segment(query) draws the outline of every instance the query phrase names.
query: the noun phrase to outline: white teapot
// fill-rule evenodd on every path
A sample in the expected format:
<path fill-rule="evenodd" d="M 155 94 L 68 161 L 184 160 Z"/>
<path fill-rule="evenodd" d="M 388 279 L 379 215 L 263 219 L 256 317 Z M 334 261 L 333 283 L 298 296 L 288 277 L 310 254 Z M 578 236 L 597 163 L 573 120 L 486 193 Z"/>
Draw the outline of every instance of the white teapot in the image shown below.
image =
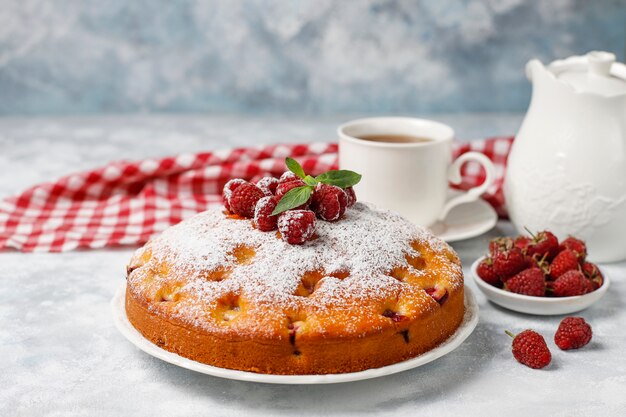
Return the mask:
<path fill-rule="evenodd" d="M 583 56 L 576 56 L 553 62 L 546 67 L 536 59 L 529 61 L 526 67 L 527 76 L 532 82 L 532 96 L 529 108 L 509 156 L 504 188 L 505 197 L 511 220 L 520 232 L 549 229 L 561 239 L 570 234 L 586 240 L 590 259 L 597 262 L 612 262 L 626 259 L 626 65 L 615 62 L 615 54 L 596 51 Z"/>

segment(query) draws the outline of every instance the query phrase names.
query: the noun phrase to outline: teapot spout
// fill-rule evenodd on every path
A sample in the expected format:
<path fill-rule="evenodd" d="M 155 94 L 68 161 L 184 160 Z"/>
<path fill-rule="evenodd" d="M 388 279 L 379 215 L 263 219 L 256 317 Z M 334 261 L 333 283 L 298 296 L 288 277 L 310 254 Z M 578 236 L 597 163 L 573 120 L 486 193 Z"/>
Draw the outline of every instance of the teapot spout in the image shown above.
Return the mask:
<path fill-rule="evenodd" d="M 537 59 L 531 59 L 526 65 L 525 70 L 527 78 L 531 81 L 533 81 L 533 77 L 539 72 L 545 70 L 545 66 Z"/>

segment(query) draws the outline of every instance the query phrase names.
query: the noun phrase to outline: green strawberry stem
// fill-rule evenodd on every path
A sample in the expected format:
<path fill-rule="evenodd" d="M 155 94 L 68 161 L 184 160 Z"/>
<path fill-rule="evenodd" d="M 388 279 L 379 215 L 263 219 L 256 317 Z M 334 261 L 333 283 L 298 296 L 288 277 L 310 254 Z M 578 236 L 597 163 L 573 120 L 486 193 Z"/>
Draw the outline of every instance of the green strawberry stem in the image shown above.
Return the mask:
<path fill-rule="evenodd" d="M 511 332 L 507 330 L 503 331 L 509 336 L 514 339 L 517 336 L 515 335 Z"/>

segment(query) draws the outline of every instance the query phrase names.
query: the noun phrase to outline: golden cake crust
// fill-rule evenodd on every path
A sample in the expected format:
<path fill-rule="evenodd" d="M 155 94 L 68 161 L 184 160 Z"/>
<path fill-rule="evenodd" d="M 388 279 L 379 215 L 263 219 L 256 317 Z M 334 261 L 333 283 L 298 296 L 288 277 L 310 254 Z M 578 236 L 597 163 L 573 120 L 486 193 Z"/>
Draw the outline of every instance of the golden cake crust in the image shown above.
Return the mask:
<path fill-rule="evenodd" d="M 351 372 L 392 364 L 418 355 L 433 348 L 445 340 L 459 327 L 464 315 L 463 275 L 458 257 L 447 244 L 395 214 L 358 203 L 338 223 L 318 222 L 317 238 L 300 246 L 289 245 L 272 233 L 255 230 L 250 221 L 230 217 L 218 210 L 210 210 L 172 227 L 136 251 L 128 267 L 126 309 L 129 320 L 146 338 L 165 349 L 197 361 L 224 368 L 274 374 L 319 374 Z"/>

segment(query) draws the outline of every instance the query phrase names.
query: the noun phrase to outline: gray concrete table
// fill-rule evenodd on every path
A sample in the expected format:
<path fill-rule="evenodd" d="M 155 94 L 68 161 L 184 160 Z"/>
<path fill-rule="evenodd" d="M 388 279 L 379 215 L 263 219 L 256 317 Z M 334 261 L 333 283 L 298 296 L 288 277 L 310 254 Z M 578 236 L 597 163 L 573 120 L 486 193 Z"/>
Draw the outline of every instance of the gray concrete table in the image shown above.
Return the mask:
<path fill-rule="evenodd" d="M 561 352 L 551 341 L 560 317 L 537 317 L 510 312 L 486 301 L 468 278 L 467 285 L 476 291 L 481 310 L 479 326 L 461 347 L 439 360 L 414 370 L 378 379 L 328 386 L 277 386 L 226 380 L 199 374 L 169 364 L 144 354 L 124 339 L 113 326 L 109 304 L 116 288 L 124 281 L 124 268 L 132 249 L 118 249 L 49 254 L 0 252 L 0 416 L 175 416 L 338 415 L 374 413 L 378 415 L 483 415 L 624 416 L 626 411 L 626 263 L 606 266 L 614 281 L 611 290 L 599 304 L 581 313 L 594 327 L 594 340 L 581 351 Z M 47 119 L 13 118 L 0 119 L 0 199 L 31 185 L 81 169 L 89 169 L 115 159 L 132 159 L 261 143 L 321 140 L 333 140 L 335 125 L 352 117 L 301 118 L 289 117 L 197 116 L 185 117 L 120 117 Z M 517 364 L 510 354 L 510 341 L 503 330 L 517 331 L 530 327 L 544 333 L 553 352 L 553 362 L 547 370 L 536 371 Z M 442 115 L 436 118 L 455 127 L 461 140 L 516 132 L 521 115 Z M 514 232 L 508 223 L 502 222 L 486 235 L 454 244 L 462 259 L 466 275 L 471 262 L 482 254 L 490 237 Z"/>

